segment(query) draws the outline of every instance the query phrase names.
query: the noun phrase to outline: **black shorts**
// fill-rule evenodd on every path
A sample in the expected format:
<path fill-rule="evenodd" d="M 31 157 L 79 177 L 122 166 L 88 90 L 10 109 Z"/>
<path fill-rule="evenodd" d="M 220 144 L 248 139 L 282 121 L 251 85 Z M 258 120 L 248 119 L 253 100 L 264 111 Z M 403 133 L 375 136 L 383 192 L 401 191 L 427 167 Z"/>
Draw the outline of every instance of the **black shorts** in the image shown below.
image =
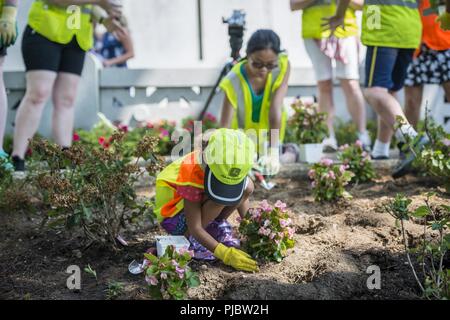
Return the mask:
<path fill-rule="evenodd" d="M 67 44 L 60 44 L 49 40 L 35 31 L 28 25 L 23 35 L 22 46 L 22 53 L 24 61 L 26 67 L 26 71 L 39 70 L 45 70 L 57 72 L 63 72 L 81 75 L 83 69 L 86 52 L 80 48 L 75 37 Z"/>

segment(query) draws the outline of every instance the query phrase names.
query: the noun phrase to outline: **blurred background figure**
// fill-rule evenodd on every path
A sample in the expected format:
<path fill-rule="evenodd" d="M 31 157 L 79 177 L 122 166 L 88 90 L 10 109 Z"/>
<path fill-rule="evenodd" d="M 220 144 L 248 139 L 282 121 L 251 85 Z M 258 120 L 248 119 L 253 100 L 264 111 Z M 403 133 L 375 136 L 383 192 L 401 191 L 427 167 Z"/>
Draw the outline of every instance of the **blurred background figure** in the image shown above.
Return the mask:
<path fill-rule="evenodd" d="M 247 56 L 234 66 L 225 78 L 220 82 L 220 89 L 225 93 L 220 123 L 222 128 L 242 129 L 246 130 L 253 129 L 258 139 L 259 154 L 267 150 L 269 150 L 259 158 L 259 164 L 265 175 L 273 175 L 278 172 L 280 165 L 279 157 L 285 133 L 287 118 L 287 114 L 283 104 L 288 90 L 288 82 L 290 74 L 290 63 L 287 56 L 281 48 L 281 42 L 279 37 L 274 31 L 267 29 L 259 29 L 248 40 L 246 52 Z M 272 135 L 272 130 L 278 130 L 278 135 Z M 264 129 L 267 133 L 261 138 Z"/>
<path fill-rule="evenodd" d="M 126 18 L 123 15 L 120 19 L 120 26 L 114 32 L 110 32 L 101 25 L 97 26 L 95 32 L 95 43 L 94 48 L 95 54 L 102 62 L 104 67 L 116 67 L 127 68 L 127 61 L 135 57 L 135 53 L 132 39 Z"/>
<path fill-rule="evenodd" d="M 438 15 L 437 11 L 430 10 L 430 0 L 422 0 L 419 5 L 423 28 L 421 46 L 416 52 L 415 58 L 409 67 L 405 84 L 405 114 L 408 120 L 416 129 L 420 118 L 424 85 L 429 84 L 437 84 L 443 87 L 447 101 L 450 101 L 450 31 L 445 31 L 441 29 L 437 20 Z"/>
<path fill-rule="evenodd" d="M 37 131 L 45 104 L 51 96 L 54 108 L 52 119 L 52 134 L 55 142 L 63 148 L 71 147 L 72 142 L 74 122 L 74 105 L 84 64 L 85 54 L 93 45 L 93 20 L 104 25 L 111 33 L 121 26 L 118 20 L 122 13 L 121 1 L 117 0 L 94 0 L 90 1 L 82 0 L 37 0 L 32 3 L 28 18 L 28 24 L 24 32 L 22 43 L 22 53 L 26 69 L 26 78 L 27 86 L 25 95 L 20 104 L 16 115 L 12 159 L 16 171 L 25 171 L 24 157 L 27 150 L 29 141 Z M 79 5 L 70 9 L 69 6 Z"/>
<path fill-rule="evenodd" d="M 363 94 L 359 82 L 359 49 L 360 45 L 359 32 L 355 11 L 362 9 L 363 0 L 352 0 L 350 6 L 346 11 L 343 27 L 337 28 L 334 34 L 322 27 L 323 18 L 331 16 L 336 12 L 336 0 L 327 1 L 315 0 L 290 0 L 291 11 L 302 10 L 302 35 L 305 47 L 313 65 L 318 88 L 318 102 L 320 111 L 328 113 L 328 119 L 329 137 L 322 141 L 325 151 L 337 151 L 338 145 L 334 130 L 335 110 L 333 95 L 333 60 L 336 65 L 336 76 L 339 80 L 344 93 L 348 110 L 358 130 L 358 139 L 362 142 L 365 149 L 369 150 L 371 146 L 371 140 L 366 128 L 366 113 Z"/>
<path fill-rule="evenodd" d="M 17 28 L 17 12 L 18 0 L 0 0 L 0 158 L 4 159 L 8 159 L 9 155 L 3 150 L 3 146 L 6 123 L 7 111 L 7 99 L 5 85 L 3 77 L 3 67 L 8 47 L 14 44 L 17 38 L 18 31 Z M 8 162 L 5 162 L 4 166 L 8 169 L 12 169 L 12 165 Z"/>

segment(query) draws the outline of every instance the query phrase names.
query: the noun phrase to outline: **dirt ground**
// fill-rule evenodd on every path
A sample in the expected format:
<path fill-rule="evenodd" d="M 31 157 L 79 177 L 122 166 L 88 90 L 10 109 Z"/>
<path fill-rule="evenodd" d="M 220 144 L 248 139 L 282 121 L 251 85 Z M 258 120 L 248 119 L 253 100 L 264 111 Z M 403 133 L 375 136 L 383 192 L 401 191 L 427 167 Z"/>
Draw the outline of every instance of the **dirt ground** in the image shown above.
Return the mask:
<path fill-rule="evenodd" d="M 200 273 L 201 286 L 189 291 L 190 299 L 420 299 L 419 292 L 406 261 L 399 232 L 395 226 L 394 219 L 379 209 L 381 203 L 400 192 L 413 198 L 412 208 L 422 205 L 423 193 L 432 189 L 439 193 L 433 202 L 437 204 L 450 203 L 450 197 L 441 193 L 433 182 L 426 178 L 407 177 L 394 182 L 385 172 L 381 176 L 376 182 L 352 187 L 348 189 L 354 197 L 352 201 L 335 204 L 318 204 L 314 202 L 306 180 L 281 178 L 275 180 L 277 187 L 270 192 L 257 188 L 253 198 L 254 203 L 266 198 L 273 203 L 277 200 L 285 201 L 293 212 L 293 219 L 298 229 L 295 236 L 296 246 L 281 263 L 261 263 L 259 273 L 251 274 L 235 271 L 219 262 L 209 263 L 192 262 L 192 266 Z M 123 237 L 129 242 L 129 246 L 115 252 L 96 247 L 80 248 L 80 238 L 65 232 L 39 229 L 40 218 L 36 216 L 13 215 L 3 212 L 0 216 L 0 299 L 106 299 L 108 283 L 122 282 L 124 290 L 117 299 L 149 299 L 145 286 L 143 275 L 133 275 L 128 272 L 128 264 L 135 259 L 141 262 L 143 252 L 154 245 L 154 237 L 164 231 L 149 224 L 124 233 Z M 98 280 L 82 271 L 81 290 L 76 293 L 66 288 L 67 266 L 78 264 L 82 269 L 89 264 L 97 272 Z M 365 272 L 370 265 L 378 265 L 381 270 L 381 290 L 369 290 L 365 284 L 369 275 Z M 418 241 L 423 226 L 412 222 L 407 222 L 409 241 Z M 139 189 L 140 196 L 151 196 L 154 191 L 150 188 Z M 235 215 L 230 220 L 236 227 Z"/>

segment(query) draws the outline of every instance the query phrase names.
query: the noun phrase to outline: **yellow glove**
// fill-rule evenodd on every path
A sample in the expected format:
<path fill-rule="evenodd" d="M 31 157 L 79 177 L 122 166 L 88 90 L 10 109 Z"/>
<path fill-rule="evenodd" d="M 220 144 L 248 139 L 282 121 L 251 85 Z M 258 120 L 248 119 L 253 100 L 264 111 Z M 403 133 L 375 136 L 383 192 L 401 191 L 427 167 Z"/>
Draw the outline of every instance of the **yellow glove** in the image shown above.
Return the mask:
<path fill-rule="evenodd" d="M 16 21 L 17 13 L 17 8 L 14 6 L 4 6 L 2 12 L 0 19 L 0 45 L 3 47 L 7 47 L 15 43 L 17 36 L 17 25 Z"/>
<path fill-rule="evenodd" d="M 440 23 L 441 30 L 442 29 L 445 31 L 449 31 L 450 29 L 450 13 L 446 12 L 443 12 L 435 21 Z"/>
<path fill-rule="evenodd" d="M 258 270 L 257 262 L 251 258 L 248 254 L 240 250 L 233 247 L 227 247 L 223 244 L 219 243 L 214 252 L 214 256 L 223 261 L 227 265 L 231 266 L 236 269 L 239 270 L 251 272 Z"/>

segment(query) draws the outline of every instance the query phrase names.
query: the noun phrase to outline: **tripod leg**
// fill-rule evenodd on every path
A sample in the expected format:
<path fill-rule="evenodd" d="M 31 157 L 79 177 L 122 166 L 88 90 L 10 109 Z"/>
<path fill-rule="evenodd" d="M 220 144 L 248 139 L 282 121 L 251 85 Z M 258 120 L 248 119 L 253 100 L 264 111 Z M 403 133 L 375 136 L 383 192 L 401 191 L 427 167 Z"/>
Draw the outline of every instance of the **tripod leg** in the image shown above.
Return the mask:
<path fill-rule="evenodd" d="M 216 91 L 221 81 L 227 74 L 230 71 L 234 64 L 234 61 L 230 63 L 228 63 L 223 67 L 219 76 L 207 99 L 204 107 L 202 111 L 198 120 L 202 121 L 214 97 L 216 93 Z"/>

